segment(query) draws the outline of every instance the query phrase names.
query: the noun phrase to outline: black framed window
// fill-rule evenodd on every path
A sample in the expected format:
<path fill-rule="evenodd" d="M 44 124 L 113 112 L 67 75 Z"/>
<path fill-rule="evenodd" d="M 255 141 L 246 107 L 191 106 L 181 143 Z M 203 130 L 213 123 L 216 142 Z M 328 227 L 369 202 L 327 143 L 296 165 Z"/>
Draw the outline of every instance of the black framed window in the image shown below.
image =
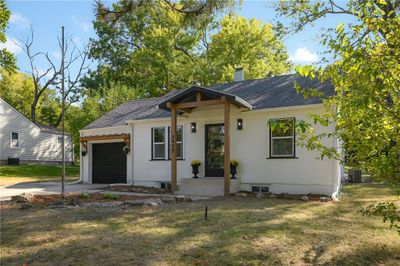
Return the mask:
<path fill-rule="evenodd" d="M 165 128 L 163 127 L 154 127 L 156 128 L 152 128 L 152 159 L 165 159 Z"/>
<path fill-rule="evenodd" d="M 11 140 L 10 145 L 11 143 L 11 148 L 18 148 L 20 147 L 19 138 L 19 134 L 16 132 L 11 132 Z"/>
<path fill-rule="evenodd" d="M 177 159 L 183 159 L 183 126 L 177 126 Z M 168 127 L 168 140 L 169 138 L 168 147 L 168 159 L 171 159 L 171 154 L 172 154 L 171 150 L 172 144 L 172 140 L 171 127 Z"/>
<path fill-rule="evenodd" d="M 290 158 L 295 157 L 295 118 L 281 118 L 277 119 L 273 119 L 269 121 L 270 129 L 270 145 L 269 150 L 271 158 Z"/>

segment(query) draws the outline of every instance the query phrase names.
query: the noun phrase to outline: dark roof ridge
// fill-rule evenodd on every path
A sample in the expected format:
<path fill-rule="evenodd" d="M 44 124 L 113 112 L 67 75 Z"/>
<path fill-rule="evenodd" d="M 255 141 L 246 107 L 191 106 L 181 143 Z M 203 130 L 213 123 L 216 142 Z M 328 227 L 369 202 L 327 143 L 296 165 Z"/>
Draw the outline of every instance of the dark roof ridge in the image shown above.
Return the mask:
<path fill-rule="evenodd" d="M 210 88 L 217 87 L 223 85 L 227 85 L 232 84 L 244 82 L 254 81 L 263 80 L 268 80 L 273 78 L 289 76 L 294 76 L 298 75 L 295 73 L 291 73 L 293 74 L 288 74 L 278 75 L 270 77 L 261 78 L 247 79 L 236 81 L 227 82 L 223 83 L 219 83 L 212 85 L 211 85 L 206 88 Z"/>

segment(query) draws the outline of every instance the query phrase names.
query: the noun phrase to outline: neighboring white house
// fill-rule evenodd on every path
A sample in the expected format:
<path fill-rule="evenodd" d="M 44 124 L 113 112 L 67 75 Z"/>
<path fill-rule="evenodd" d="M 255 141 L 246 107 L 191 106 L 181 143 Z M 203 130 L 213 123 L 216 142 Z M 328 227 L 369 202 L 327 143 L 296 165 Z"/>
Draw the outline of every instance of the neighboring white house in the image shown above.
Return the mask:
<path fill-rule="evenodd" d="M 244 80 L 208 87 L 194 86 L 185 90 L 176 90 L 162 97 L 127 102 L 101 117 L 80 131 L 81 141 L 81 180 L 86 183 L 125 183 L 144 186 L 169 187 L 174 175 L 174 162 L 171 162 L 171 108 L 178 108 L 176 143 L 177 165 L 177 193 L 204 195 L 222 195 L 228 183 L 230 194 L 239 190 L 300 194 L 317 193 L 336 197 L 340 188 L 340 169 L 339 162 L 333 159 L 318 160 L 318 153 L 296 145 L 296 130 L 289 130 L 285 132 L 271 131 L 268 121 L 275 120 L 291 122 L 295 119 L 309 120 L 308 114 L 325 112 L 320 99 L 313 97 L 306 99 L 294 89 L 294 82 L 306 88 L 315 88 L 325 93 L 327 97 L 334 94 L 333 85 L 293 75 L 286 75 L 266 79 Z M 236 179 L 227 180 L 224 161 L 225 151 L 229 149 L 225 144 L 228 139 L 230 143 L 230 160 L 239 160 Z M 199 179 L 192 179 L 191 160 L 201 160 Z M 316 125 L 316 133 L 333 131 L 334 124 L 326 128 Z M 337 139 L 325 139 L 325 145 L 337 147 Z M 229 124 L 229 134 L 226 134 L 225 122 Z"/>
<path fill-rule="evenodd" d="M 0 164 L 16 163 L 18 159 L 21 164 L 33 163 L 42 164 L 55 164 L 61 162 L 61 148 L 62 134 L 60 129 L 34 123 L 28 119 L 7 103 L 0 97 Z M 65 147 L 66 163 L 73 164 L 73 147 L 71 138 L 67 133 L 65 140 Z"/>

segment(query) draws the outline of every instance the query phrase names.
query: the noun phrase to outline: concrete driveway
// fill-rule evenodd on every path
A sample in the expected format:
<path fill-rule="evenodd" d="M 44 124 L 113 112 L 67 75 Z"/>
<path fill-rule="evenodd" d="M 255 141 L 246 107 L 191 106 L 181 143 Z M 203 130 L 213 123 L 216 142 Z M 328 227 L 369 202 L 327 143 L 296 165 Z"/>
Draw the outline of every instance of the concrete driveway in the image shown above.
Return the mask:
<path fill-rule="evenodd" d="M 39 194 L 43 195 L 54 194 L 59 194 L 61 191 L 61 182 L 33 182 L 31 183 L 23 183 L 6 186 L 0 187 L 0 201 L 10 200 L 11 196 L 18 195 L 25 193 Z M 96 192 L 104 191 L 107 185 L 101 184 L 90 184 L 74 183 L 68 184 L 68 182 L 65 186 L 65 192 L 82 192 L 86 191 L 91 193 Z"/>

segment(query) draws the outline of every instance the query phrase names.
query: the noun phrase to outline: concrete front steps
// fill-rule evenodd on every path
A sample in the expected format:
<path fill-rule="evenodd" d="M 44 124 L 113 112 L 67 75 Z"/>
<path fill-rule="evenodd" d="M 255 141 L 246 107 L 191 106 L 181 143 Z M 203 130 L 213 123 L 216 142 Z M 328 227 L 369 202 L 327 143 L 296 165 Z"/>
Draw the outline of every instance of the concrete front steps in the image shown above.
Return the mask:
<path fill-rule="evenodd" d="M 194 178 L 186 178 L 180 179 L 179 189 L 175 194 L 181 195 L 200 196 L 209 197 L 224 196 L 224 177 L 201 177 L 196 179 Z M 230 179 L 230 192 L 234 193 L 240 190 L 240 179 Z"/>

